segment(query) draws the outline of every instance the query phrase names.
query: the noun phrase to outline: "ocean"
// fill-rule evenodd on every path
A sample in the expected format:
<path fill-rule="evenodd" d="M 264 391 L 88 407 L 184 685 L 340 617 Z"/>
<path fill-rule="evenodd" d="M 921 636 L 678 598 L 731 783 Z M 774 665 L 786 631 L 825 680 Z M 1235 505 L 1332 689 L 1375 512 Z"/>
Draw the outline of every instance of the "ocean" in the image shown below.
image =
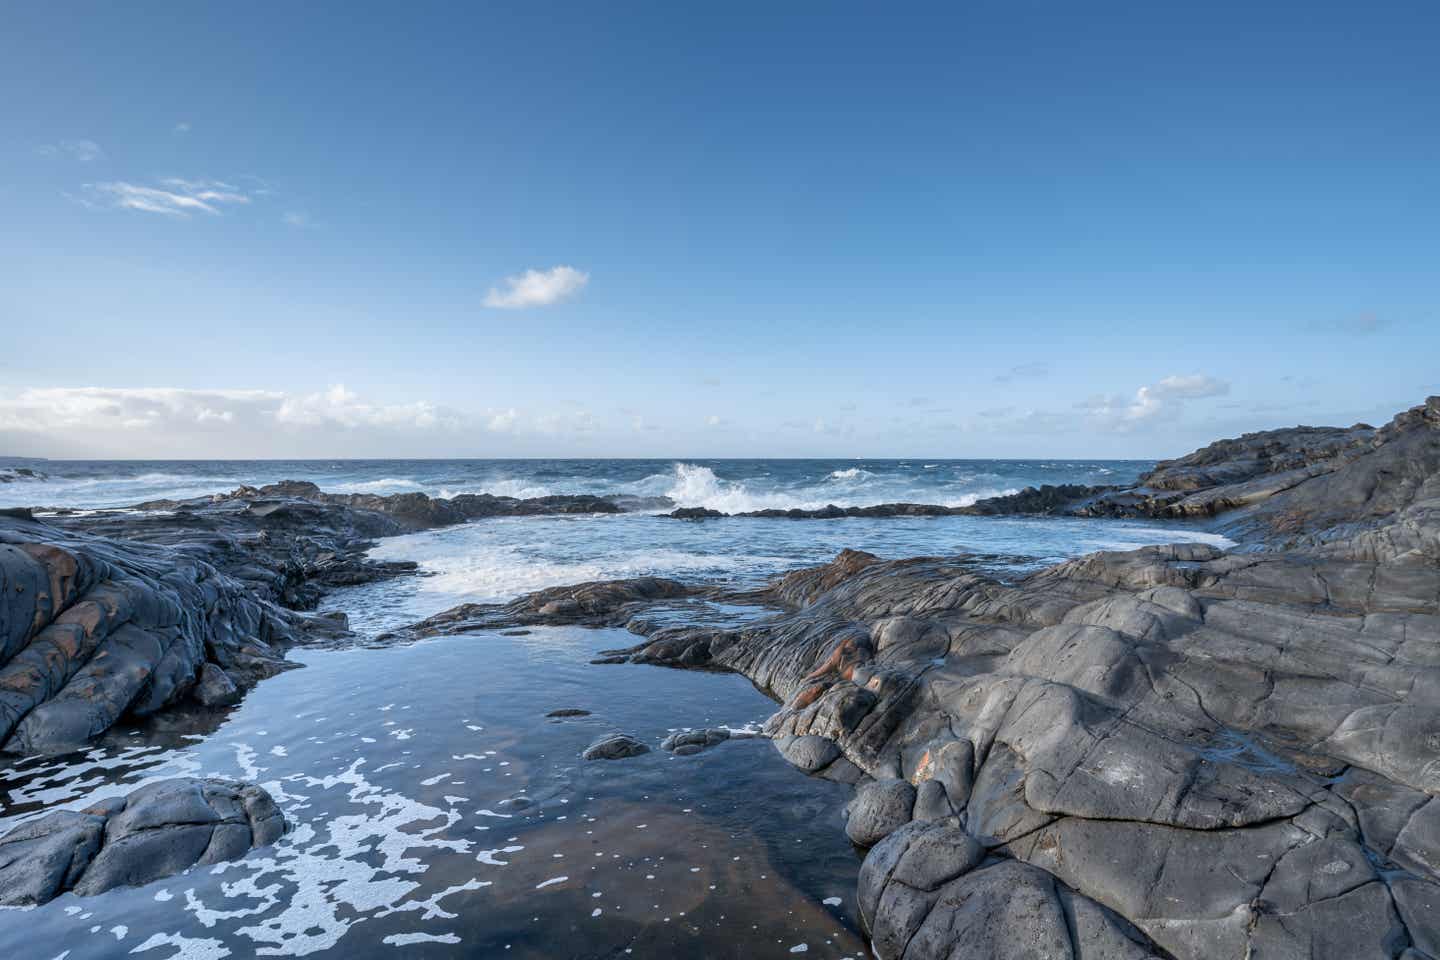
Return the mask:
<path fill-rule="evenodd" d="M 994 554 L 993 567 L 1020 572 L 1100 549 L 1130 549 L 1150 543 L 1195 540 L 1225 545 L 1229 542 L 1192 523 L 1016 517 L 885 518 L 802 521 L 729 518 L 693 523 L 663 516 L 675 507 L 705 507 L 728 513 L 755 510 L 869 505 L 899 501 L 957 506 L 1038 484 L 1128 484 L 1153 465 L 1150 461 L 998 460 L 601 460 L 45 461 L 23 463 L 45 477 L 0 484 L 0 506 L 120 508 L 151 500 L 188 498 L 288 479 L 312 481 L 327 492 L 388 494 L 416 491 L 443 498 L 469 492 L 528 498 L 553 494 L 592 494 L 622 497 L 632 512 L 615 515 L 572 515 L 486 520 L 382 541 L 372 556 L 419 561 L 423 576 L 332 593 L 326 606 L 345 610 L 360 630 L 384 630 L 412 622 L 463 602 L 497 602 L 546 587 L 592 580 L 651 575 L 754 585 L 795 567 L 825 562 L 844 548 L 862 549 L 886 558 L 963 553 Z"/>

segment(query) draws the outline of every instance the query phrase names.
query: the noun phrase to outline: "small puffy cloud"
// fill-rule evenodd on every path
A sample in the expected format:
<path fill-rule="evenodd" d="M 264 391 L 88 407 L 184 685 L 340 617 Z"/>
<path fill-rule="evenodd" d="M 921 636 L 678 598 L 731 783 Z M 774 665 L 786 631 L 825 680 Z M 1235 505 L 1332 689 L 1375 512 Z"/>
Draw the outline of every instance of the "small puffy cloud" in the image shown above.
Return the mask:
<path fill-rule="evenodd" d="M 1216 397 L 1229 394 L 1230 384 L 1208 375 L 1169 375 L 1153 384 L 1139 387 L 1131 398 L 1118 395 L 1094 395 L 1075 404 L 1076 408 L 1085 411 L 1100 426 L 1122 431 L 1133 429 L 1148 423 L 1172 419 L 1179 416 L 1186 401 Z"/>
<path fill-rule="evenodd" d="M 574 297 L 585 287 L 589 280 L 589 274 L 569 266 L 562 265 L 546 270 L 528 270 L 521 274 L 506 277 L 501 287 L 492 287 L 485 296 L 484 305 L 491 308 L 512 309 L 555 304 Z"/>
<path fill-rule="evenodd" d="M 252 201 L 250 195 L 239 187 L 218 180 L 191 180 L 180 178 L 168 178 L 158 182 L 155 187 L 121 181 L 87 184 L 84 188 L 91 204 L 183 218 L 196 211 L 218 216 L 222 207 L 248 204 Z"/>
<path fill-rule="evenodd" d="M 63 140 L 55 144 L 44 144 L 36 148 L 36 152 L 43 156 L 66 156 L 80 163 L 89 163 L 104 156 L 104 152 L 96 142 L 88 139 Z"/>
<path fill-rule="evenodd" d="M 707 417 L 705 422 L 708 427 L 719 427 L 725 425 L 727 421 L 718 415 L 711 415 Z"/>

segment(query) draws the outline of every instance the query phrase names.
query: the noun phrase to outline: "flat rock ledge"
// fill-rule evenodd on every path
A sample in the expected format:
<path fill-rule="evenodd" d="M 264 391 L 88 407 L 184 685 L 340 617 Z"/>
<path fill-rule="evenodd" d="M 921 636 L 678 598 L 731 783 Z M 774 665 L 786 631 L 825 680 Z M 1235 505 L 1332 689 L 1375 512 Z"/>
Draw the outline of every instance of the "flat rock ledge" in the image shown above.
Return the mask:
<path fill-rule="evenodd" d="M 1440 398 L 1433 398 L 1378 428 L 1296 428 L 1225 441 L 1156 468 L 1143 491 L 1081 493 L 1095 515 L 1211 516 L 1240 546 L 1185 544 L 1092 554 L 1013 580 L 996 580 L 960 557 L 884 560 L 857 550 L 775 581 L 761 596 L 776 615 L 740 624 L 686 625 L 644 611 L 685 588 L 638 580 L 554 590 L 501 607 L 471 608 L 430 620 L 431 630 L 497 629 L 517 623 L 625 624 L 644 641 L 609 656 L 639 663 L 742 673 L 782 704 L 764 729 L 785 758 L 809 773 L 857 785 L 846 832 L 866 852 L 858 887 L 862 915 L 879 958 L 1068 958 L 1072 960 L 1420 960 L 1440 958 Z"/>
<path fill-rule="evenodd" d="M 253 848 L 273 843 L 285 833 L 285 818 L 262 787 L 215 779 L 179 778 L 148 784 L 123 797 L 102 801 L 81 811 L 58 811 L 15 828 L 0 838 L 0 906 L 40 905 L 68 891 L 85 897 L 118 887 L 142 885 L 188 869 L 237 859 Z"/>

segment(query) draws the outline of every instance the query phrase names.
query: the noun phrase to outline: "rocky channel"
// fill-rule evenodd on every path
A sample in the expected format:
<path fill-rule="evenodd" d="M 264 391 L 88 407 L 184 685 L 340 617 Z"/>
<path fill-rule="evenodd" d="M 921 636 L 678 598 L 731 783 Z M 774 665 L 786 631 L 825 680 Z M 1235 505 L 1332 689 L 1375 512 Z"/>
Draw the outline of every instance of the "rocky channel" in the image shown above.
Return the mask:
<path fill-rule="evenodd" d="M 557 624 L 629 627 L 641 640 L 604 660 L 742 673 L 781 704 L 763 731 L 801 771 L 856 785 L 846 831 L 864 854 L 858 899 L 877 957 L 1116 958 L 1440 958 L 1440 397 L 1377 427 L 1291 428 L 1223 441 L 1157 467 L 1132 487 L 1045 487 L 945 511 L 1202 519 L 1237 542 L 1230 551 L 1193 543 L 1094 554 L 1008 579 L 963 556 L 887 560 L 850 550 L 823 566 L 791 572 L 759 592 L 644 578 L 549 589 L 500 605 L 467 604 L 395 633 L 394 639 Z M 408 574 L 411 565 L 369 561 L 364 552 L 376 537 L 493 516 L 625 510 L 615 499 L 331 495 L 294 483 L 104 514 L 0 517 L 0 742 L 9 752 L 48 752 L 78 746 L 115 723 L 189 701 L 220 705 L 284 665 L 288 645 L 344 638 L 344 622 L 308 613 L 328 587 Z M 737 623 L 683 622 L 651 611 L 714 600 L 772 608 L 773 615 Z M 725 742 L 721 731 L 700 731 L 665 747 L 690 753 Z M 858 516 L 934 515 L 926 505 L 895 504 Z M 593 755 L 622 762 L 633 746 L 614 736 Z M 777 515 L 798 520 L 837 516 L 824 509 Z"/>

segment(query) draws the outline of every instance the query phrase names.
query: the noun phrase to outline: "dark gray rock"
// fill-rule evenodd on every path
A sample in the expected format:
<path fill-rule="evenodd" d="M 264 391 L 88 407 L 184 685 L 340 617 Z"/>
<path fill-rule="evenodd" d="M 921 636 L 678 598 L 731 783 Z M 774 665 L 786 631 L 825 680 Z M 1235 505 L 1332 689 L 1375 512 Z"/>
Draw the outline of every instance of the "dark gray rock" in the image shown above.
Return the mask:
<path fill-rule="evenodd" d="M 550 712 L 546 714 L 546 718 L 572 718 L 590 716 L 591 712 L 587 710 L 575 708 L 562 708 Z"/>
<path fill-rule="evenodd" d="M 651 750 L 648 745 L 627 734 L 621 733 L 613 733 L 597 740 L 584 750 L 581 755 L 584 760 L 613 760 L 624 759 L 647 753 Z"/>
<path fill-rule="evenodd" d="M 833 741 L 821 736 L 808 735 L 783 737 L 774 740 L 774 744 L 790 763 L 808 773 L 815 773 L 828 766 L 842 756 L 841 748 Z"/>
<path fill-rule="evenodd" d="M 696 754 L 728 740 L 731 736 L 730 730 L 722 728 L 708 728 L 697 730 L 675 732 L 667 737 L 661 744 L 661 748 L 681 756 Z"/>
<path fill-rule="evenodd" d="M 200 676 L 192 695 L 202 705 L 213 707 L 229 706 L 239 702 L 242 696 L 241 690 L 220 667 L 215 664 L 207 662 L 201 666 Z"/>
<path fill-rule="evenodd" d="M 915 787 L 905 780 L 891 779 L 868 783 L 860 787 L 847 809 L 846 832 L 852 842 L 861 847 L 871 846 L 911 820 L 916 797 Z"/>
<path fill-rule="evenodd" d="M 81 812 L 59 811 L 15 828 L 0 839 L 0 905 L 14 906 L 44 903 L 69 890 L 81 896 L 101 893 L 119 886 L 141 885 L 192 867 L 237 859 L 253 848 L 270 844 L 284 834 L 285 819 L 263 788 L 226 781 L 182 778 L 148 784 L 125 797 L 106 800 Z"/>

